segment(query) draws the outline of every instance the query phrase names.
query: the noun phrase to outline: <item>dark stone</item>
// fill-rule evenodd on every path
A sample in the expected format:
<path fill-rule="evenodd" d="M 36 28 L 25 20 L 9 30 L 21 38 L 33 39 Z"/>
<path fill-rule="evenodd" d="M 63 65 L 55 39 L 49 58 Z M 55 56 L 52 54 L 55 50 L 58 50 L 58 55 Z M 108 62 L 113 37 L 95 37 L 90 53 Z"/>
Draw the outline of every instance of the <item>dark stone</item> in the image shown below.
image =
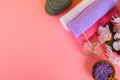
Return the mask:
<path fill-rule="evenodd" d="M 46 3 L 46 4 L 45 8 L 47 13 L 51 15 L 55 15 L 60 13 L 64 11 L 72 2 L 72 0 L 47 0 Z"/>

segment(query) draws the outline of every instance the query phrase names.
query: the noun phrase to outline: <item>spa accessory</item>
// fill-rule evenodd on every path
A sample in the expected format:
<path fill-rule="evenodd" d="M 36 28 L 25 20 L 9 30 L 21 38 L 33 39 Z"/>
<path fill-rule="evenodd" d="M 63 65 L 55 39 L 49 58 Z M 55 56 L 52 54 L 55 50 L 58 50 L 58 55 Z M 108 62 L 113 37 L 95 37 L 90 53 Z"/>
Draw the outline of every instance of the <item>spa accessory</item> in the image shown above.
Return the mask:
<path fill-rule="evenodd" d="M 98 45 L 100 44 L 96 42 L 89 42 L 91 43 L 91 47 L 88 42 L 85 42 L 84 45 L 84 52 L 86 56 L 99 56 L 100 54 L 100 50 Z M 98 47 L 97 48 L 97 46 L 98 46 Z"/>
<path fill-rule="evenodd" d="M 45 8 L 47 13 L 51 15 L 55 15 L 60 13 L 66 9 L 72 2 L 72 0 L 47 0 L 46 3 Z"/>
<path fill-rule="evenodd" d="M 116 80 L 115 77 L 115 69 L 113 65 L 108 61 L 104 60 L 101 60 L 97 62 L 93 65 L 92 71 L 92 75 L 95 80 Z"/>
<path fill-rule="evenodd" d="M 118 80 L 115 78 L 111 75 L 110 74 L 108 80 Z"/>
<path fill-rule="evenodd" d="M 111 22 L 109 22 L 108 26 L 104 27 L 99 27 L 98 32 L 99 34 L 98 38 L 100 43 L 101 42 L 105 40 L 105 42 L 104 45 L 105 43 L 106 53 L 107 57 L 108 55 L 109 61 L 110 61 L 120 67 L 120 33 L 119 32 L 120 28 L 119 24 L 120 26 L 120 20 L 119 20 L 120 18 L 117 13 L 114 17 L 113 15 L 113 20 L 112 18 Z M 117 28 L 116 30 L 114 29 Z M 108 33 L 105 33 L 106 32 Z"/>
<path fill-rule="evenodd" d="M 86 31 L 84 33 L 86 34 L 87 38 L 89 38 L 97 32 L 99 26 L 102 26 L 107 24 L 112 18 L 112 16 L 113 16 L 119 12 L 118 8 L 116 7 L 113 8 L 113 9 L 109 11 L 106 15 L 101 18 L 92 26 Z M 77 41 L 80 43 L 78 44 L 82 44 L 86 39 L 84 35 L 83 34 L 81 35 L 77 38 Z M 83 32 L 82 31 L 82 33 L 83 33 Z"/>
<path fill-rule="evenodd" d="M 108 25 L 104 26 L 100 26 L 98 29 L 98 31 L 99 37 L 98 35 L 99 42 L 104 43 L 107 41 L 111 40 L 112 36 L 112 32 L 111 34 L 110 29 Z"/>
<path fill-rule="evenodd" d="M 106 54 L 108 57 L 109 61 L 110 61 L 116 65 L 120 67 L 120 56 L 117 55 L 117 53 L 113 52 L 111 47 L 107 45 L 105 45 L 106 49 Z"/>
<path fill-rule="evenodd" d="M 60 21 L 65 29 L 69 31 L 68 27 L 67 26 L 68 23 L 73 20 L 76 16 L 80 15 L 83 11 L 84 10 L 88 7 L 90 6 L 88 5 L 90 5 L 96 0 L 84 0 L 81 2 L 71 10 L 60 18 Z"/>
<path fill-rule="evenodd" d="M 103 44 L 107 41 L 111 40 L 112 36 L 112 33 L 111 33 L 108 25 L 104 26 L 105 27 L 101 26 L 98 28 L 98 30 L 99 38 L 98 36 L 99 41 L 96 42 L 90 41 L 85 32 L 82 33 L 84 38 L 86 39 L 86 42 L 85 42 L 83 47 L 85 48 L 83 49 L 85 54 L 85 55 L 90 56 L 99 56 L 100 54 L 100 49 L 99 49 L 101 46 Z M 116 15 L 118 11 L 119 10 L 117 10 L 112 12 L 108 14 L 107 13 L 107 17 L 103 19 L 105 22 L 101 21 L 101 22 L 105 23 L 107 20 L 107 22 L 111 20 L 114 13 L 114 15 Z M 100 25 L 101 24 L 102 26 L 102 23 L 98 24 Z M 116 8 L 112 9 L 115 10 L 115 9 Z M 119 37 L 118 35 L 117 37 Z M 112 16 L 111 14 L 112 13 Z"/>
<path fill-rule="evenodd" d="M 96 0 L 86 9 L 78 16 L 70 22 L 67 24 L 68 28 L 73 34 L 76 38 L 80 36 L 82 33 L 82 32 L 87 30 L 92 26 L 102 17 L 108 12 L 116 5 L 117 1 L 118 0 L 108 0 L 110 1 L 106 0 Z"/>

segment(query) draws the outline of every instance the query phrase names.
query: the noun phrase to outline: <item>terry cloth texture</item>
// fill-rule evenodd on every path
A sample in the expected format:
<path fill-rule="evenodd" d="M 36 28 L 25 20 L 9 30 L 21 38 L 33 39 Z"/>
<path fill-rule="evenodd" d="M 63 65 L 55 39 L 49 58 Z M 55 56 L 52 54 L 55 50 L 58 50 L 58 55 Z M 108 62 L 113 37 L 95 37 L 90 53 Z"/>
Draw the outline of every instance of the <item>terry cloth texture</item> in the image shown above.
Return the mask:
<path fill-rule="evenodd" d="M 67 25 L 69 29 L 73 34 L 76 38 L 80 36 L 82 33 L 82 32 L 87 30 L 94 24 L 102 17 L 109 11 L 114 7 L 115 7 L 116 3 L 117 5 L 117 0 L 108 0 L 110 1 L 106 0 L 96 0 L 86 9 L 78 16 L 69 23 Z"/>
<path fill-rule="evenodd" d="M 85 32 L 86 36 L 89 38 L 94 35 L 97 31 L 99 26 L 103 26 L 107 24 L 112 18 L 112 16 L 115 16 L 119 11 L 120 10 L 116 7 L 115 7 L 112 9 L 105 15 L 101 18 L 93 25 L 87 30 Z M 79 43 L 80 44 L 81 44 L 86 40 L 83 34 L 81 35 L 77 38 L 77 40 Z"/>
<path fill-rule="evenodd" d="M 82 11 L 86 9 L 89 5 L 95 1 L 96 0 L 84 0 L 81 2 L 71 10 L 60 18 L 60 21 L 65 29 L 69 31 L 68 26 L 67 28 L 67 24 L 71 21 L 77 16 L 81 13 L 82 13 Z"/>

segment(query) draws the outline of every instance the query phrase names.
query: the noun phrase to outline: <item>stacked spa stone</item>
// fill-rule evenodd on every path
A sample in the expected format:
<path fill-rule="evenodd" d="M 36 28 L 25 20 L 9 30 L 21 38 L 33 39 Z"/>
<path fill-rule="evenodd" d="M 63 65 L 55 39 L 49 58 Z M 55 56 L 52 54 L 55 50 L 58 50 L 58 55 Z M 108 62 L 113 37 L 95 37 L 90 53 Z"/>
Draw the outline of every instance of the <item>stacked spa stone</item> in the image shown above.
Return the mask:
<path fill-rule="evenodd" d="M 72 0 L 47 0 L 46 3 L 46 7 L 45 5 L 46 11 L 47 13 L 51 15 L 55 15 L 60 13 L 66 9 L 72 2 Z"/>

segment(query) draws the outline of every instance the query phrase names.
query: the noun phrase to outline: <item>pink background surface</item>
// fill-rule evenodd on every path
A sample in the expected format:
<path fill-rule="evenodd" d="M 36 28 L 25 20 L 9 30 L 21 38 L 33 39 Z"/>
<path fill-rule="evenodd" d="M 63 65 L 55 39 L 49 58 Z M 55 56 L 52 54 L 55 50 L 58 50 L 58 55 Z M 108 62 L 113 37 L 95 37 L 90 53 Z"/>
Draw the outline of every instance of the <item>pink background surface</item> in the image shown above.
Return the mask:
<path fill-rule="evenodd" d="M 92 64 L 98 59 L 105 59 L 107 58 L 103 55 L 102 55 L 98 58 L 97 56 L 96 58 L 88 57 L 84 56 L 82 52 L 81 51 L 82 47 L 83 46 L 78 44 L 74 37 L 68 32 L 64 29 L 59 21 L 59 17 L 63 15 L 67 10 L 63 13 L 61 15 L 55 16 L 51 16 L 47 15 L 44 9 L 45 1 L 46 0 L 0 0 L 0 80 L 93 80 L 91 76 L 91 70 Z M 120 79 L 120 68 L 119 68 L 115 66 L 117 70 L 116 73 L 118 80 Z M 74 2 L 81 1 L 79 0 L 74 0 Z"/>

